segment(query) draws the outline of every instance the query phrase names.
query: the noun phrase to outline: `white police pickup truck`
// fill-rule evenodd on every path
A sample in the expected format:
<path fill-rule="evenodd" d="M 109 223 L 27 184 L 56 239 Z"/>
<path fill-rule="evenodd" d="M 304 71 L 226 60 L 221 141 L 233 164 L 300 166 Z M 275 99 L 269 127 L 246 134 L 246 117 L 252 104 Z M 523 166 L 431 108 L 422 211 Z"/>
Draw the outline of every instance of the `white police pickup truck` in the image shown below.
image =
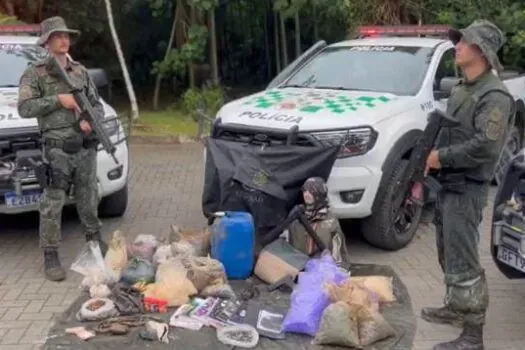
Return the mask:
<path fill-rule="evenodd" d="M 34 169 L 28 167 L 25 158 L 29 155 L 38 154 L 41 147 L 39 130 L 36 119 L 23 119 L 19 117 L 17 110 L 18 88 L 20 78 L 29 63 L 43 58 L 47 53 L 44 49 L 36 45 L 37 37 L 30 35 L 38 33 L 39 25 L 0 25 L 0 214 L 12 214 L 37 210 L 42 190 L 35 176 Z M 116 111 L 101 98 L 104 107 L 106 121 L 103 125 L 116 147 L 115 155 L 119 163 L 115 163 L 111 156 L 99 147 L 97 162 L 97 173 L 100 202 L 99 211 L 101 216 L 122 216 L 127 208 L 128 196 L 128 182 L 129 160 L 128 149 L 123 127 L 118 119 Z M 102 70 L 94 69 L 89 72 L 100 92 L 108 82 Z M 74 196 L 70 196 L 67 204 L 74 204 Z"/>
<path fill-rule="evenodd" d="M 460 74 L 455 64 L 455 46 L 446 38 L 447 26 L 428 26 L 361 27 L 361 39 L 339 42 L 328 46 L 322 41 L 316 44 L 282 71 L 268 86 L 266 90 L 228 103 L 216 114 L 223 124 L 233 123 L 242 128 L 244 134 L 254 129 L 287 130 L 296 124 L 300 132 L 319 141 L 339 143 L 347 135 L 346 141 L 332 170 L 328 183 L 331 207 L 339 219 L 362 219 L 362 230 L 365 238 L 372 244 L 383 249 L 396 250 L 405 246 L 412 240 L 421 217 L 422 209 L 404 201 L 400 211 L 393 207 L 393 197 L 408 195 L 397 187 L 417 138 L 421 136 L 427 122 L 427 113 L 436 108 L 444 110 L 452 87 L 459 82 Z M 514 154 L 520 150 L 524 136 L 525 77 L 503 73 L 502 78 L 517 102 L 517 113 L 507 145 L 507 152 Z M 393 211 L 402 213 L 394 218 Z"/>

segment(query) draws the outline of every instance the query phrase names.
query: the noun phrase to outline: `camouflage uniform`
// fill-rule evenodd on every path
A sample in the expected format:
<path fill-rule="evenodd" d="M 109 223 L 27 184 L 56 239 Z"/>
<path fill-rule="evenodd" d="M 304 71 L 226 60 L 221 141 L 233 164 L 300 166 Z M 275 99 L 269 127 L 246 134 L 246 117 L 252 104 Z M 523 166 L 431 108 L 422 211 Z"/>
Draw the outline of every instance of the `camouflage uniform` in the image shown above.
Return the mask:
<path fill-rule="evenodd" d="M 327 196 L 327 187 L 323 179 L 319 178 L 310 178 L 305 183 L 302 188 L 304 195 L 310 197 L 313 201 L 309 203 L 305 197 L 306 206 L 306 215 L 313 228 L 321 240 L 331 253 L 336 263 L 340 264 L 348 262 L 348 255 L 346 245 L 345 238 L 338 221 L 330 211 Z M 296 220 L 289 226 L 289 242 L 296 248 L 309 256 L 317 247 L 300 222 Z"/>
<path fill-rule="evenodd" d="M 508 133 L 509 124 L 514 113 L 514 104 L 513 99 L 500 79 L 490 71 L 491 67 L 500 72 L 502 68 L 496 54 L 504 42 L 503 35 L 495 25 L 487 21 L 476 21 L 468 27 L 460 31 L 450 30 L 450 39 L 456 44 L 462 37 L 467 43 L 475 44 L 480 48 L 490 65 L 489 69 L 474 80 L 462 82 L 452 90 L 451 96 L 447 102 L 447 112 L 456 118 L 461 122 L 460 126 L 443 130 L 438 140 L 437 146 L 439 159 L 441 166 L 440 174 L 443 179 L 450 179 L 456 176 L 456 180 L 463 179 L 458 183 L 443 181 L 443 189 L 438 195 L 435 220 L 437 245 L 439 262 L 444 273 L 446 287 L 445 306 L 441 308 L 426 308 L 422 310 L 422 317 L 429 322 L 453 324 L 463 328 L 460 338 L 451 342 L 439 344 L 433 349 L 483 349 L 483 339 L 482 330 L 489 301 L 488 289 L 485 274 L 479 259 L 478 246 L 480 238 L 478 228 L 482 220 L 482 211 L 486 204 L 489 186 L 497 162 Z"/>
<path fill-rule="evenodd" d="M 97 211 L 99 200 L 96 174 L 97 146 L 96 140 L 83 134 L 79 127 L 79 118 L 75 111 L 62 107 L 56 95 L 69 93 L 66 86 L 60 80 L 57 73 L 52 70 L 51 57 L 44 61 L 29 65 L 20 79 L 18 109 L 21 118 L 36 118 L 42 134 L 43 158 L 49 168 L 48 185 L 44 190 L 39 209 L 40 213 L 40 245 L 45 251 L 46 275 L 52 280 L 62 280 L 66 277 L 58 258 L 58 249 L 61 238 L 61 220 L 62 210 L 71 185 L 74 190 L 78 212 L 87 240 L 99 240 L 104 251 L 106 247 L 100 240 L 100 231 L 101 225 Z M 103 116 L 103 107 L 99 100 L 97 91 L 84 66 L 69 59 L 65 69 L 75 84 L 83 87 L 87 97 L 99 115 Z M 68 32 L 74 34 L 79 32 L 68 29 L 61 17 L 53 17 L 41 23 L 43 34 L 39 41 L 40 46 L 45 44 L 52 32 Z"/>

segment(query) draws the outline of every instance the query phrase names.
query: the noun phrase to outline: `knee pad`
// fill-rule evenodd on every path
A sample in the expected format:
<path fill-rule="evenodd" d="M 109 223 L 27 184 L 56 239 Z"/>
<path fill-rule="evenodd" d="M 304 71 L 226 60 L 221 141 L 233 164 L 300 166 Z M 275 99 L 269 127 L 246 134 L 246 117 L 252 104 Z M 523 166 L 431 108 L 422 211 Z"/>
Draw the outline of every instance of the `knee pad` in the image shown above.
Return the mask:
<path fill-rule="evenodd" d="M 49 176 L 50 178 L 49 183 L 49 187 L 52 188 L 57 189 L 68 190 L 68 189 L 70 185 L 70 180 L 68 176 L 58 169 L 54 168 L 51 168 L 49 172 Z"/>

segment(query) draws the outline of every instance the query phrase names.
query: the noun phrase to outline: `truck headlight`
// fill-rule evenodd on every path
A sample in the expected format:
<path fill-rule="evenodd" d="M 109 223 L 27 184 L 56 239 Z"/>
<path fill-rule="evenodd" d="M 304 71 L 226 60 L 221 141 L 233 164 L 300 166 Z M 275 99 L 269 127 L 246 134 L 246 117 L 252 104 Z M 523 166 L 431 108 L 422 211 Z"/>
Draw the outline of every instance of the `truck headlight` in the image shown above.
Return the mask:
<path fill-rule="evenodd" d="M 326 131 L 313 133 L 312 135 L 317 141 L 326 146 L 341 145 L 341 149 L 338 158 L 344 158 L 362 155 L 372 149 L 377 139 L 378 134 L 372 127 L 360 127 L 346 130 Z"/>
<path fill-rule="evenodd" d="M 112 136 L 116 134 L 119 130 L 119 121 L 117 116 L 107 116 L 103 122 L 103 126 L 108 136 Z"/>

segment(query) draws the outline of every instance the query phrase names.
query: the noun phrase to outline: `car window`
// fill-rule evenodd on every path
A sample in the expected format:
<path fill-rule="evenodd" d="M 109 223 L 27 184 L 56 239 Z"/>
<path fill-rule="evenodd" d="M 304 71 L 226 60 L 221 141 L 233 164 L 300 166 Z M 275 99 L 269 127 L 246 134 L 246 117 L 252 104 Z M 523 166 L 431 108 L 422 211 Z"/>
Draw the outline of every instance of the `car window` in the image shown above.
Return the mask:
<path fill-rule="evenodd" d="M 440 62 L 436 71 L 434 82 L 434 88 L 435 90 L 439 89 L 440 83 L 442 79 L 446 77 L 453 78 L 457 78 L 458 76 L 455 61 L 455 49 L 453 48 L 446 51 L 442 56 Z"/>
<path fill-rule="evenodd" d="M 389 93 L 400 95 L 415 95 L 419 90 L 427 72 L 434 49 L 429 47 L 403 46 L 346 46 L 342 47 L 332 47 L 325 49 L 301 68 L 280 87 L 292 86 L 297 87 L 325 89 L 360 90 Z"/>
<path fill-rule="evenodd" d="M 20 78 L 27 67 L 29 62 L 36 62 L 44 59 L 47 55 L 47 50 L 36 45 L 6 44 L 0 43 L 0 88 L 5 87 L 18 87 Z"/>

